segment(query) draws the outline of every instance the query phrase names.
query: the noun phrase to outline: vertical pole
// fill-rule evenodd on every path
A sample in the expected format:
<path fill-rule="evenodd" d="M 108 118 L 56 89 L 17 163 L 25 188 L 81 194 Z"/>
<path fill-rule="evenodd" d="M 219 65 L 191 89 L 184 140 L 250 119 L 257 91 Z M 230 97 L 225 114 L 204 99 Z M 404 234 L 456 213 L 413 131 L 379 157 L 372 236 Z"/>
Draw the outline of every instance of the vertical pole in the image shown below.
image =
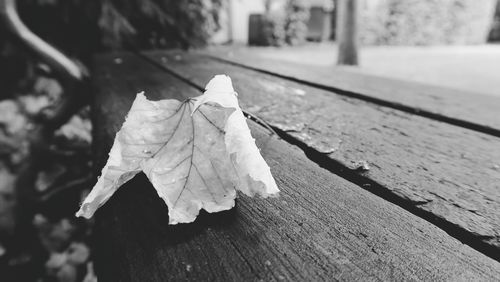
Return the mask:
<path fill-rule="evenodd" d="M 358 0 L 337 0 L 337 11 L 336 38 L 338 46 L 338 56 L 337 65 L 358 65 L 358 15 Z"/>
<path fill-rule="evenodd" d="M 230 1 L 226 1 L 226 9 L 228 17 L 227 16 L 228 28 L 228 41 L 229 43 L 233 43 L 234 41 L 234 26 L 233 19 L 234 21 L 233 8 L 233 4 L 234 6 L 233 0 L 228 0 Z"/>
<path fill-rule="evenodd" d="M 323 31 L 321 37 L 321 41 L 327 41 L 331 38 L 332 32 L 332 14 L 334 10 L 335 4 L 334 5 L 334 0 L 324 0 L 323 3 L 323 16 L 324 14 L 323 21 Z"/>

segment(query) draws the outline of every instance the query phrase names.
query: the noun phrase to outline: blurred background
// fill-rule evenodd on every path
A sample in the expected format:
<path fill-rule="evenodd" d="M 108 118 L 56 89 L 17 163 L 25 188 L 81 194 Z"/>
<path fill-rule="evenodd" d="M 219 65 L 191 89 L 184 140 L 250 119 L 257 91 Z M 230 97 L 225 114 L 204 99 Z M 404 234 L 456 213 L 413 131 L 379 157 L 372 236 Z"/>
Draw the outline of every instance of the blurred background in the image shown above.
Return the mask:
<path fill-rule="evenodd" d="M 194 0 L 185 1 L 165 0 L 18 0 L 17 10 L 22 20 L 32 31 L 71 58 L 83 70 L 91 69 L 91 59 L 94 54 L 113 51 L 178 48 L 184 49 L 213 48 L 231 55 L 234 50 L 243 50 L 255 56 L 321 68 L 344 68 L 351 71 L 420 82 L 470 91 L 472 95 L 500 95 L 500 0 L 354 0 L 356 7 L 342 6 L 341 0 Z M 84 100 L 59 122 L 49 126 L 47 118 L 75 88 L 69 87 L 63 78 L 17 38 L 5 20 L 7 0 L 0 0 L 4 20 L 0 26 L 0 281 L 97 281 L 92 267 L 92 221 L 77 220 L 73 215 L 84 195 L 93 184 L 91 146 L 92 142 L 90 114 Z"/>

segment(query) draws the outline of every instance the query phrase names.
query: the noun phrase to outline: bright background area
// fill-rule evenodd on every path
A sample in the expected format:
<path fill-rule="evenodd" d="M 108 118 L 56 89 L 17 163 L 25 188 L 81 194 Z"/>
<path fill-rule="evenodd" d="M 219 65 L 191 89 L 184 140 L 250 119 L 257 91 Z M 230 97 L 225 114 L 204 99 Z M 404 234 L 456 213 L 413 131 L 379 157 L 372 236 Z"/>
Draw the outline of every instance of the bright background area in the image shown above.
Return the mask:
<path fill-rule="evenodd" d="M 452 46 L 431 46 L 427 47 L 413 46 L 378 46 L 364 47 L 360 49 L 360 67 L 342 67 L 353 71 L 393 78 L 414 81 L 436 85 L 460 89 L 476 93 L 500 96 L 500 45 L 488 45 Z M 302 46 L 288 47 L 248 47 L 248 52 L 260 57 L 286 61 L 304 65 L 311 65 L 328 68 L 335 67 L 337 56 L 337 48 L 334 43 L 309 43 Z"/>

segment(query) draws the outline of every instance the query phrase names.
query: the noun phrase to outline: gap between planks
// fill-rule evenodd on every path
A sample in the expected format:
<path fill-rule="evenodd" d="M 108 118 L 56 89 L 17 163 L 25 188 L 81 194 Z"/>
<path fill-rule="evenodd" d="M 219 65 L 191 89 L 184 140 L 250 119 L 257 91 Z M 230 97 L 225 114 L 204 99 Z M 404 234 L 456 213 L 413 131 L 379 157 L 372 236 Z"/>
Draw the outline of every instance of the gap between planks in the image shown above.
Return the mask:
<path fill-rule="evenodd" d="M 225 59 L 214 55 L 206 54 L 200 54 L 213 60 L 225 63 L 266 74 L 291 81 L 331 92 L 340 95 L 369 102 L 378 105 L 387 107 L 423 117 L 461 127 L 479 132 L 497 137 L 500 137 L 500 130 L 492 127 L 465 120 L 415 107 L 408 106 L 404 104 L 379 98 L 366 95 L 341 88 L 336 87 L 301 79 L 291 76 L 274 72 L 261 68 L 255 67 L 234 61 Z"/>
<path fill-rule="evenodd" d="M 124 186 L 101 210 L 96 223 L 103 237 L 97 236 L 101 245 L 98 249 L 105 256 L 96 265 L 111 275 L 108 280 L 164 281 L 170 279 L 197 281 L 204 280 L 233 281 L 238 280 L 278 280 L 282 278 L 309 281 L 353 280 L 468 280 L 473 279 L 496 280 L 500 264 L 454 239 L 435 226 L 321 168 L 306 158 L 300 149 L 268 135 L 261 127 L 249 122 L 259 146 L 276 173 L 276 178 L 284 192 L 279 201 L 250 201 L 246 198 L 240 198 L 238 209 L 200 217 L 197 224 L 172 227 L 165 224 L 168 209 L 142 175 Z M 95 133 L 97 144 L 106 146 L 97 150 L 104 159 L 114 135 L 119 128 L 135 94 L 144 89 L 152 99 L 176 98 L 181 99 L 198 95 L 198 91 L 130 53 L 121 63 L 113 62 L 113 57 L 105 57 L 98 62 L 94 84 L 100 90 L 96 96 L 94 118 L 97 126 Z M 190 271 L 186 269 L 186 264 L 190 264 Z"/>
<path fill-rule="evenodd" d="M 477 236 L 462 227 L 436 215 L 429 211 L 419 209 L 417 205 L 412 201 L 392 192 L 383 185 L 365 176 L 361 175 L 356 171 L 333 159 L 329 158 L 327 154 L 322 153 L 312 148 L 307 144 L 286 132 L 261 120 L 254 120 L 260 125 L 266 127 L 270 127 L 285 141 L 300 148 L 310 160 L 336 175 L 345 179 L 361 188 L 398 206 L 436 226 L 454 238 L 493 259 L 500 262 L 500 252 L 495 248 L 485 242 L 483 237 Z M 189 78 L 178 73 L 140 52 L 133 52 L 141 58 L 160 69 L 202 92 L 204 91 L 204 87 Z M 236 66 L 279 77 L 281 75 L 275 75 L 266 71 L 261 71 L 236 63 L 215 58 L 215 60 L 222 61 Z M 295 82 L 301 83 L 303 82 L 297 81 L 292 78 Z M 211 57 L 203 54 L 202 56 Z M 310 86 L 308 83 L 302 83 Z"/>

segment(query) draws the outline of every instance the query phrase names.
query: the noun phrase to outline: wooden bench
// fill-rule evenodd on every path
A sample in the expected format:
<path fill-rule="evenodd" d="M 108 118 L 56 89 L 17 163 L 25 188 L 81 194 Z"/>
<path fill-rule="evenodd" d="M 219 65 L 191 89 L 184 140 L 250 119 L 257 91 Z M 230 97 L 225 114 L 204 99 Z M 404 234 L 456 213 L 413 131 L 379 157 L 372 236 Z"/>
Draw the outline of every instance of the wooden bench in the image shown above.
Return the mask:
<path fill-rule="evenodd" d="M 240 197 L 234 209 L 216 214 L 202 213 L 194 223 L 169 226 L 167 208 L 143 175 L 139 175 L 122 187 L 96 214 L 96 268 L 100 281 L 265 281 L 278 280 L 305 281 L 360 280 L 499 280 L 500 275 L 500 121 L 497 114 L 500 100 L 482 96 L 469 96 L 449 90 L 334 71 L 343 79 L 329 78 L 327 74 L 303 69 L 297 66 L 245 56 L 243 52 L 229 57 L 227 52 L 194 53 L 157 51 L 135 54 L 126 52 L 100 55 L 95 58 L 93 83 L 95 91 L 93 107 L 96 171 L 103 166 L 115 134 L 120 127 L 136 93 L 144 90 L 149 98 L 158 99 L 172 98 L 179 99 L 200 95 L 205 84 L 215 74 L 225 73 L 232 77 L 242 108 L 272 126 L 279 136 L 274 135 L 264 126 L 249 119 L 250 128 L 282 192 L 279 198 L 265 200 Z"/>

